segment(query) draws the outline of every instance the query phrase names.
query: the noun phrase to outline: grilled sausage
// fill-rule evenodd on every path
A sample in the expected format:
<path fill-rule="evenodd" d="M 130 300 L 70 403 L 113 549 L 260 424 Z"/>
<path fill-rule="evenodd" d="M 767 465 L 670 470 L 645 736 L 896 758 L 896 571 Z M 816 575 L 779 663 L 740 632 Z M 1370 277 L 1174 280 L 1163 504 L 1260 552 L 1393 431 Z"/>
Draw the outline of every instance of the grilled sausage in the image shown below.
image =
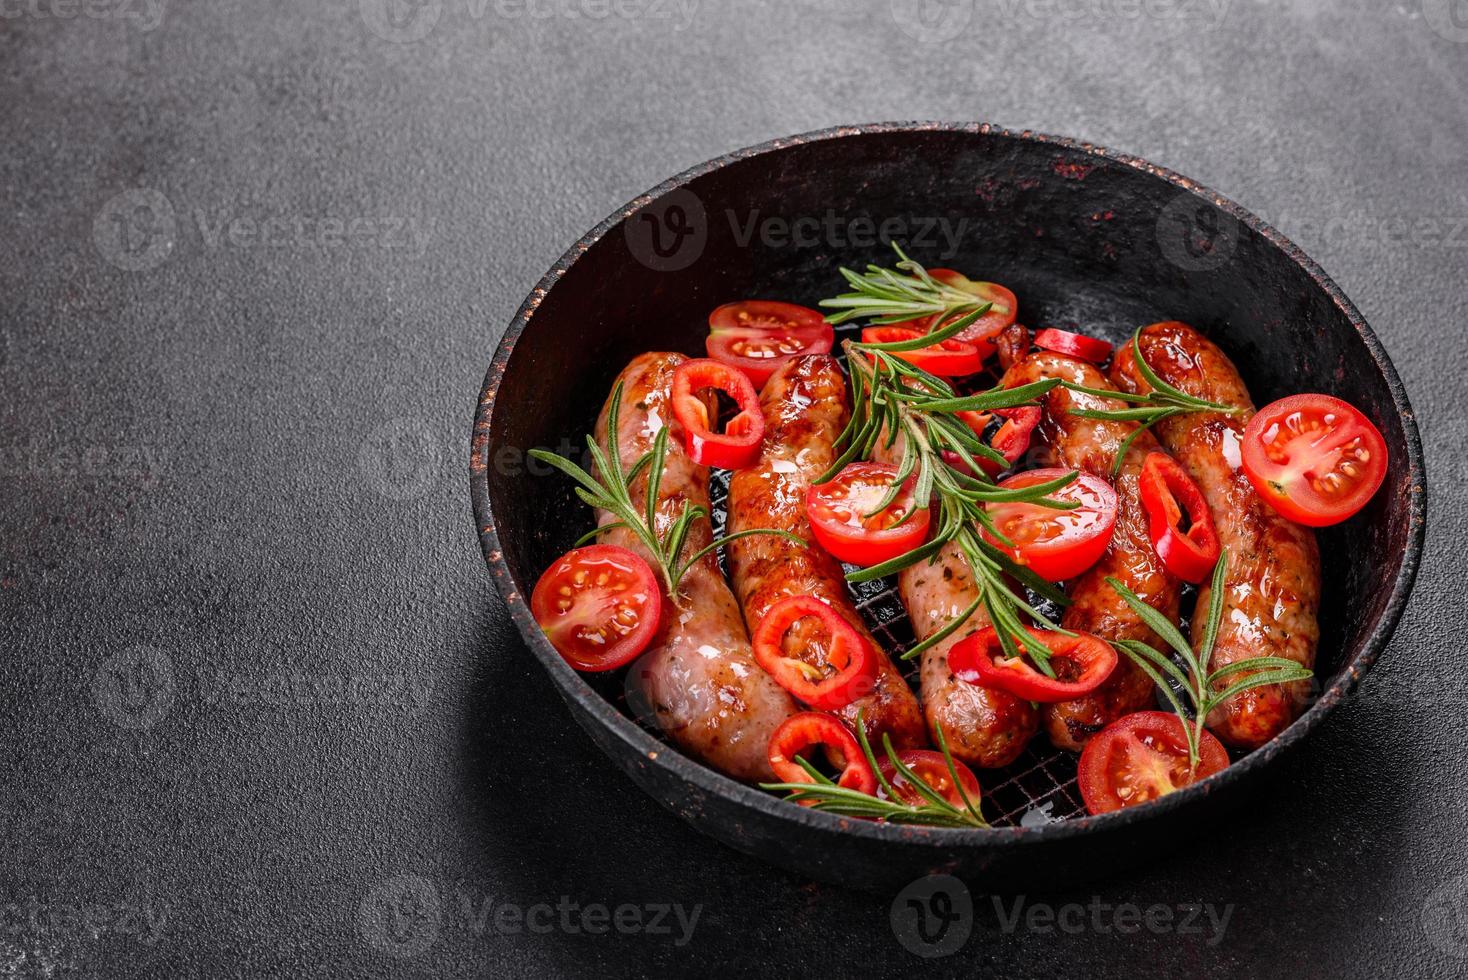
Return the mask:
<path fill-rule="evenodd" d="M 931 732 L 941 732 L 954 757 L 975 767 L 998 768 L 1014 762 L 1038 728 L 1039 714 L 1031 703 L 1001 690 L 972 685 L 955 677 L 949 667 L 949 652 L 962 639 L 990 625 L 983 608 L 978 609 L 962 627 L 922 653 L 920 669 L 922 706 Z M 956 544 L 943 547 L 931 561 L 922 561 L 899 572 L 899 592 L 916 638 L 923 641 L 939 631 L 970 606 L 980 594 L 969 565 Z M 898 465 L 904 446 L 900 438 L 889 448 L 880 437 L 872 454 L 875 461 Z"/>
<path fill-rule="evenodd" d="M 632 668 L 641 693 L 660 727 L 683 749 L 732 777 L 750 780 L 773 780 L 767 757 L 767 744 L 775 728 L 798 710 L 792 699 L 755 661 L 739 609 L 712 552 L 695 563 L 682 578 L 678 595 L 666 609 L 661 631 Z M 635 358 L 621 374 L 623 388 L 619 409 L 618 447 L 623 465 L 628 467 L 649 448 L 659 429 L 673 422 L 671 391 L 674 369 L 687 358 L 678 353 L 647 353 Z M 670 439 L 659 488 L 656 531 L 661 535 L 687 504 L 708 508 L 708 468 L 695 464 L 684 451 L 675 431 Z M 625 528 L 607 528 L 601 541 L 626 547 L 656 565 L 637 537 Z M 710 544 L 713 536 L 707 518 L 693 522 L 683 548 L 684 557 Z M 631 503 L 640 511 L 645 511 L 648 477 L 644 472 L 630 486 Z M 605 446 L 610 398 L 597 421 L 596 440 Z M 597 511 L 599 526 L 616 520 L 612 513 Z"/>
<path fill-rule="evenodd" d="M 1109 575 L 1119 580 L 1174 623 L 1178 619 L 1181 583 L 1163 569 L 1150 544 L 1147 518 L 1140 501 L 1139 477 L 1146 454 L 1159 448 L 1151 433 L 1144 432 L 1131 444 L 1114 481 L 1111 476 L 1113 461 L 1123 441 L 1137 429 L 1137 423 L 1089 419 L 1071 415 L 1071 409 L 1115 410 L 1122 404 L 1057 387 L 1044 396 L 1044 412 L 1035 436 L 1052 465 L 1080 470 L 1111 481 L 1118 497 L 1118 515 L 1110 544 L 1100 560 L 1071 584 L 1067 608 L 1060 623 L 1066 629 L 1091 633 L 1107 641 L 1131 639 L 1159 646 L 1161 641 L 1105 580 Z M 1080 751 L 1092 734 L 1124 715 L 1154 705 L 1153 681 L 1124 654 L 1113 673 L 1096 691 L 1086 697 L 1044 706 L 1044 723 L 1050 739 L 1058 747 Z M 1078 359 L 1044 350 L 1025 356 L 1005 373 L 1004 385 L 1016 386 L 1048 378 L 1058 378 L 1101 390 L 1113 387 L 1099 369 Z"/>
<path fill-rule="evenodd" d="M 1240 438 L 1255 408 L 1237 369 L 1218 347 L 1186 324 L 1165 321 L 1142 329 L 1139 340 L 1143 357 L 1161 380 L 1190 395 L 1241 409 L 1236 415 L 1202 412 L 1174 417 L 1157 424 L 1159 438 L 1203 492 L 1219 538 L 1229 555 L 1221 622 L 1209 666 L 1210 672 L 1237 661 L 1258 656 L 1282 657 L 1313 668 L 1319 635 L 1320 560 L 1313 532 L 1278 515 L 1256 493 L 1240 467 Z M 1227 745 L 1247 749 L 1259 747 L 1288 726 L 1301 711 L 1309 691 L 1309 681 L 1246 690 L 1230 698 L 1210 715 L 1207 726 Z M 1137 394 L 1152 390 L 1125 349 L 1111 371 L 1117 386 Z M 1192 638 L 1198 643 L 1205 619 L 1195 615 Z M 1205 586 L 1198 599 L 1198 609 L 1207 609 L 1210 590 Z"/>
<path fill-rule="evenodd" d="M 761 458 L 755 465 L 734 472 L 728 490 L 729 533 L 765 527 L 787 531 L 809 542 L 805 548 L 777 535 L 752 535 L 729 542 L 727 552 L 734 586 L 751 635 L 771 606 L 786 597 L 808 595 L 827 603 L 862 635 L 877 654 L 879 670 L 872 691 L 836 713 L 854 728 L 859 712 L 868 735 L 880 755 L 881 735 L 887 733 L 898 748 L 916 748 L 926 743 L 922 712 L 910 687 L 876 639 L 871 636 L 849 595 L 839 563 L 812 540 L 805 508 L 806 490 L 836 461 L 835 443 L 848 418 L 845 380 L 837 361 L 827 354 L 800 356 L 781 366 L 766 383 L 760 397 L 766 427 Z M 787 642 L 796 650 L 803 648 L 800 622 Z"/>

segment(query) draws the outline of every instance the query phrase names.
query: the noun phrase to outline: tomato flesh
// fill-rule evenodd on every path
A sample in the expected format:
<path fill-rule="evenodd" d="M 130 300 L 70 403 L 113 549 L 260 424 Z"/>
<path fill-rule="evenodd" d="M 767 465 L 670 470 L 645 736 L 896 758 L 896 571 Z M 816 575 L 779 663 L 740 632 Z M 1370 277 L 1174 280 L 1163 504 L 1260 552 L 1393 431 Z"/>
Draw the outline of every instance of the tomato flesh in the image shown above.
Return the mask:
<path fill-rule="evenodd" d="M 836 782 L 840 786 L 872 795 L 877 785 L 875 774 L 868 763 L 852 730 L 833 715 L 816 712 L 801 712 L 790 717 L 775 730 L 768 745 L 768 761 L 777 778 L 784 783 L 814 783 L 813 779 L 795 760 L 797 756 L 817 746 L 825 746 L 828 757 L 835 757 L 843 768 Z"/>
<path fill-rule="evenodd" d="M 933 345 L 915 350 L 891 351 L 892 355 L 936 376 L 953 377 L 976 373 L 982 366 L 982 360 L 976 346 L 953 337 Z M 862 330 L 862 343 L 872 344 L 895 343 L 914 340 L 925 335 L 925 331 L 900 324 L 886 326 L 867 327 Z"/>
<path fill-rule="evenodd" d="M 841 709 L 873 690 L 877 667 L 877 660 L 868 641 L 829 605 L 812 596 L 800 595 L 786 597 L 769 608 L 753 632 L 752 643 L 756 660 L 773 679 L 799 700 L 813 708 L 829 711 Z M 799 625 L 808 620 L 815 620 L 814 629 Z"/>
<path fill-rule="evenodd" d="M 691 458 L 702 465 L 731 469 L 749 466 L 759 458 L 764 430 L 764 418 L 754 386 L 744 374 L 726 364 L 710 359 L 694 359 L 680 364 L 675 370 L 672 388 L 673 413 L 682 429 L 685 448 Z M 708 404 L 699 394 L 706 389 L 720 390 L 735 401 L 738 411 L 722 432 L 716 431 Z"/>
<path fill-rule="evenodd" d="M 708 356 L 742 371 L 756 388 L 760 388 L 781 365 L 799 355 L 831 352 L 834 341 L 834 329 L 817 310 L 789 303 L 760 300 L 748 300 L 721 305 L 709 315 L 710 333 L 705 341 Z"/>
<path fill-rule="evenodd" d="M 1010 539 L 1012 545 L 1006 544 L 985 527 L 983 537 L 1018 563 L 1048 581 L 1055 582 L 1073 578 L 1094 564 L 1104 553 L 1113 533 L 1118 511 L 1118 500 L 1115 492 L 1105 480 L 1090 473 L 1079 473 L 1072 483 L 1048 495 L 1053 499 L 1080 504 L 1075 510 L 1060 510 L 1029 502 L 1000 502 L 987 504 L 986 508 L 998 532 Z M 1016 474 L 997 485 L 1002 489 L 1021 489 L 1059 478 L 1071 471 L 1058 468 L 1043 468 Z"/>
<path fill-rule="evenodd" d="M 531 612 L 554 647 L 574 669 L 590 672 L 612 670 L 634 660 L 657 634 L 662 618 L 663 594 L 651 566 L 636 554 L 621 547 L 597 544 L 575 549 L 554 562 L 538 580 L 531 597 Z"/>
<path fill-rule="evenodd" d="M 1146 457 L 1139 482 L 1141 502 L 1149 518 L 1149 536 L 1156 554 L 1168 572 L 1187 582 L 1200 585 L 1208 576 L 1219 558 L 1220 543 L 1202 492 L 1176 461 L 1164 453 L 1152 452 Z M 1185 518 L 1190 524 L 1185 532 L 1181 525 Z"/>
<path fill-rule="evenodd" d="M 1106 341 L 1067 331 L 1047 327 L 1037 332 L 1033 341 L 1036 346 L 1097 364 L 1105 362 L 1112 352 L 1113 346 Z"/>
<path fill-rule="evenodd" d="M 995 352 L 994 338 L 1015 322 L 1018 310 L 1017 299 L 1012 291 L 995 283 L 971 280 L 954 270 L 943 268 L 927 270 L 935 280 L 973 295 L 981 300 L 992 304 L 991 309 L 958 334 L 955 338 L 974 345 L 982 362 Z M 936 329 L 937 325 L 930 323 L 930 328 Z"/>
<path fill-rule="evenodd" d="M 1158 711 L 1142 711 L 1124 716 L 1091 738 L 1083 749 L 1078 768 L 1078 786 L 1088 811 L 1094 815 L 1146 803 L 1222 771 L 1229 763 L 1227 752 L 1217 738 L 1205 730 L 1200 740 L 1197 769 L 1190 771 L 1186 736 L 1181 719 L 1176 714 Z"/>
<path fill-rule="evenodd" d="M 956 808 L 966 809 L 969 804 L 978 809 L 981 798 L 980 785 L 975 775 L 967 766 L 955 759 L 954 768 L 962 785 L 962 793 L 952 777 L 945 758 L 941 753 L 929 750 L 911 749 L 897 752 L 897 758 L 930 788 Z M 893 790 L 891 797 L 879 781 L 875 796 L 911 806 L 921 806 L 930 804 L 896 768 L 888 758 L 879 762 L 879 771 Z"/>
<path fill-rule="evenodd" d="M 898 473 L 896 467 L 866 462 L 849 464 L 832 481 L 811 486 L 807 492 L 805 506 L 813 536 L 824 549 L 841 561 L 869 567 L 899 556 L 922 544 L 926 539 L 930 521 L 928 508 L 917 509 L 913 491 L 913 478 L 909 479 L 891 503 L 878 512 L 872 513 L 888 494 Z"/>
<path fill-rule="evenodd" d="M 1302 394 L 1281 399 L 1260 410 L 1244 429 L 1241 451 L 1243 471 L 1257 492 L 1275 510 L 1287 519 L 1309 526 L 1327 526 L 1344 521 L 1362 509 L 1385 480 L 1387 461 L 1386 444 L 1379 430 L 1356 408 L 1337 398 L 1321 394 Z"/>
<path fill-rule="evenodd" d="M 1111 674 L 1118 664 L 1118 656 L 1110 644 L 1085 632 L 1069 636 L 1063 633 L 1025 628 L 1029 634 L 1042 642 L 1050 651 L 1050 665 L 1056 676 L 1050 677 L 1042 673 L 1023 657 L 1006 658 L 995 627 L 989 626 L 965 638 L 953 647 L 949 656 L 949 668 L 958 679 L 973 685 L 1002 690 L 1024 699 L 1044 703 L 1072 700 L 1094 692 Z M 1026 643 L 1019 643 L 1021 654 L 1025 653 Z"/>

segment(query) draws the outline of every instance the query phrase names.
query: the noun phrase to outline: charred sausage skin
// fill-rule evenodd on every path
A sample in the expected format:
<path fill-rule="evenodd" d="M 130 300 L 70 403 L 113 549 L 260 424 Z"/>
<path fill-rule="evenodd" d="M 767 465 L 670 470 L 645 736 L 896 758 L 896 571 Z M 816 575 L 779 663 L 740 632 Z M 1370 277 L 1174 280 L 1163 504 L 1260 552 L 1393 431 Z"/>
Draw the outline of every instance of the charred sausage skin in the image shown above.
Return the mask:
<path fill-rule="evenodd" d="M 632 665 L 633 678 L 659 726 L 679 747 L 732 777 L 748 780 L 773 780 L 767 757 L 767 744 L 775 728 L 799 709 L 786 692 L 756 664 L 737 602 L 710 552 L 684 574 L 677 597 L 666 607 L 663 626 L 645 653 Z M 692 462 L 680 444 L 671 406 L 673 371 L 688 358 L 676 353 L 651 352 L 636 357 L 619 376 L 623 386 L 619 408 L 618 449 L 625 468 L 649 449 L 659 429 L 673 424 L 660 484 L 655 529 L 661 537 L 686 504 L 709 507 L 708 469 Z M 657 566 L 640 541 L 626 528 L 606 528 L 600 540 L 627 548 Z M 707 518 L 694 521 L 683 548 L 685 557 L 710 544 L 713 536 Z M 633 507 L 645 511 L 649 474 L 643 473 L 629 486 Z M 596 439 L 606 445 L 611 397 L 597 418 Z M 609 512 L 597 511 L 599 526 L 616 520 Z"/>
<path fill-rule="evenodd" d="M 810 595 L 828 604 L 863 636 L 878 656 L 878 673 L 872 691 L 835 714 L 854 728 L 860 713 L 867 734 L 880 754 L 881 736 L 888 733 L 898 748 L 915 748 L 927 744 L 923 716 L 915 695 L 891 659 L 869 632 L 849 595 L 840 564 L 813 541 L 805 508 L 806 490 L 836 461 L 835 443 L 848 418 L 846 383 L 837 361 L 827 354 L 800 356 L 781 366 L 764 385 L 760 400 L 766 426 L 761 458 L 755 465 L 734 472 L 729 486 L 728 515 L 730 533 L 759 528 L 774 528 L 792 533 L 808 542 L 806 548 L 776 535 L 753 535 L 730 542 L 727 551 L 733 583 L 751 635 L 769 608 L 786 597 Z M 800 650 L 802 621 L 791 632 L 790 647 Z"/>
<path fill-rule="evenodd" d="M 1111 481 L 1118 497 L 1118 515 L 1110 544 L 1100 560 L 1070 584 L 1068 606 L 1060 623 L 1066 629 L 1090 633 L 1109 641 L 1137 639 L 1157 647 L 1161 641 L 1105 580 L 1113 576 L 1174 623 L 1178 620 L 1181 583 L 1163 568 L 1150 543 L 1147 518 L 1140 501 L 1139 477 L 1147 453 L 1159 450 L 1157 440 L 1145 431 L 1132 442 L 1114 479 L 1112 465 L 1125 439 L 1137 429 L 1137 423 L 1084 418 L 1072 414 L 1072 409 L 1116 410 L 1122 403 L 1056 387 L 1043 397 L 1044 411 L 1035 438 L 1050 465 L 1080 470 Z M 1078 752 L 1093 734 L 1125 715 L 1155 705 L 1153 681 L 1124 654 L 1112 675 L 1090 696 L 1044 706 L 1044 725 L 1053 745 Z M 1056 377 L 1094 389 L 1113 388 L 1099 368 L 1062 354 L 1041 350 L 1022 358 L 1005 373 L 1004 384 L 1010 387 Z"/>
<path fill-rule="evenodd" d="M 1140 352 L 1159 379 L 1190 395 L 1240 409 L 1233 415 L 1205 411 L 1176 417 L 1157 424 L 1159 438 L 1203 492 L 1221 544 L 1229 553 L 1220 626 L 1208 670 L 1256 656 L 1282 657 L 1313 668 L 1319 636 L 1320 559 L 1313 532 L 1278 515 L 1255 492 L 1240 467 L 1240 436 L 1256 409 L 1237 369 L 1218 347 L 1188 325 L 1173 321 L 1146 326 L 1139 334 Z M 1301 712 L 1309 692 L 1309 681 L 1251 689 L 1232 696 L 1209 716 L 1208 727 L 1227 745 L 1244 750 L 1259 747 L 1288 726 Z M 1121 349 L 1111 373 L 1119 388 L 1143 394 L 1152 389 L 1138 370 L 1128 348 Z M 1196 645 L 1203 629 L 1204 617 L 1194 616 L 1193 639 Z M 1206 585 L 1199 596 L 1198 609 L 1206 609 L 1211 598 Z"/>
<path fill-rule="evenodd" d="M 1000 690 L 973 685 L 958 679 L 949 668 L 949 653 L 959 641 L 989 625 L 987 614 L 980 607 L 963 626 L 921 654 L 920 683 L 923 710 L 931 733 L 941 732 L 954 757 L 970 765 L 985 768 L 1003 767 L 1015 761 L 1038 729 L 1039 715 L 1033 704 Z M 917 640 L 925 640 L 940 630 L 968 608 L 980 594 L 967 561 L 956 544 L 945 545 L 931 561 L 922 561 L 899 572 L 899 593 Z M 874 461 L 898 465 L 904 448 L 901 438 L 888 448 L 879 437 L 872 455 Z"/>

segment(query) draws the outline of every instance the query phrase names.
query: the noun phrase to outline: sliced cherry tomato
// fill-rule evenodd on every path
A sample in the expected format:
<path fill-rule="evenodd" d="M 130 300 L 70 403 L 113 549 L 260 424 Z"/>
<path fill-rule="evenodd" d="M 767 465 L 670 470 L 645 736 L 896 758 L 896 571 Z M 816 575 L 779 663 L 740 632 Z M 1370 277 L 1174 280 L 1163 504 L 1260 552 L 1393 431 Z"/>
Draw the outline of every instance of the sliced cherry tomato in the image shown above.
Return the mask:
<path fill-rule="evenodd" d="M 1148 802 L 1222 771 L 1230 764 L 1227 752 L 1215 736 L 1205 730 L 1200 741 L 1198 767 L 1190 772 L 1186 733 L 1179 715 L 1160 711 L 1141 711 L 1124 716 L 1093 736 L 1087 743 L 1081 755 L 1078 771 L 1078 787 L 1090 814 L 1100 814 Z"/>
<path fill-rule="evenodd" d="M 1139 481 L 1141 503 L 1149 518 L 1149 535 L 1155 552 L 1168 572 L 1187 582 L 1200 585 L 1213 570 L 1220 553 L 1220 544 L 1203 493 L 1176 461 L 1164 453 L 1152 452 L 1146 457 Z"/>
<path fill-rule="evenodd" d="M 931 789 L 958 809 L 965 809 L 969 803 L 978 808 L 981 798 L 980 786 L 973 772 L 961 762 L 954 760 L 954 768 L 962 785 L 962 793 L 954 782 L 942 753 L 929 750 L 910 749 L 897 752 L 897 758 Z M 928 801 L 897 770 L 890 760 L 884 758 L 879 761 L 879 770 L 892 789 L 896 801 L 911 806 L 927 805 Z M 889 798 L 880 781 L 875 795 L 883 799 Z"/>
<path fill-rule="evenodd" d="M 655 575 L 648 563 L 631 551 L 617 546 L 597 544 L 572 550 L 553 563 L 539 579 L 531 596 L 531 612 L 554 647 L 573 668 L 583 671 L 610 671 L 635 659 L 651 642 L 661 623 L 663 595 Z"/>
<path fill-rule="evenodd" d="M 939 377 L 952 377 L 973 374 L 982 368 L 982 359 L 973 344 L 950 338 L 937 344 L 915 350 L 890 352 L 896 357 Z M 899 324 L 886 326 L 868 327 L 862 329 L 861 337 L 863 344 L 896 343 L 924 337 L 924 331 Z"/>
<path fill-rule="evenodd" d="M 1113 346 L 1106 341 L 1054 328 L 1047 328 L 1039 331 L 1035 336 L 1033 341 L 1036 346 L 1097 364 L 1105 362 L 1112 352 Z"/>
<path fill-rule="evenodd" d="M 672 388 L 673 412 L 683 430 L 686 451 L 697 464 L 735 470 L 750 465 L 759 458 L 764 430 L 764 421 L 757 394 L 748 378 L 736 369 L 713 359 L 696 359 L 684 362 L 676 368 Z M 699 394 L 706 389 L 715 389 L 732 397 L 739 411 L 721 433 L 714 430 L 709 405 Z"/>
<path fill-rule="evenodd" d="M 1006 458 L 1007 464 L 1014 465 L 1029 448 L 1032 434 L 1042 417 L 1040 406 L 1020 406 L 1014 408 L 996 409 L 991 413 L 971 411 L 962 411 L 955 413 L 982 440 L 996 419 L 1000 422 L 987 444 Z M 977 456 L 976 461 L 991 479 L 1005 468 L 987 457 Z M 953 450 L 942 450 L 942 456 L 951 466 L 971 473 L 966 463 Z"/>
<path fill-rule="evenodd" d="M 978 686 L 1006 691 L 1022 699 L 1045 703 L 1068 701 L 1093 692 L 1111 675 L 1118 663 L 1118 656 L 1110 644 L 1086 632 L 1068 636 L 1063 633 L 1025 628 L 1029 634 L 1042 642 L 1051 652 L 1049 663 L 1057 676 L 1052 678 L 1040 672 L 1026 658 L 1006 658 L 995 627 L 989 626 L 965 638 L 953 647 L 949 656 L 949 668 L 958 679 Z M 1021 641 L 1018 648 L 1024 654 L 1027 645 Z"/>
<path fill-rule="evenodd" d="M 1309 526 L 1327 526 L 1346 520 L 1364 507 L 1378 489 L 1386 476 L 1387 452 L 1382 434 L 1359 410 L 1339 399 L 1321 394 L 1302 394 L 1281 399 L 1260 410 L 1246 426 L 1242 439 L 1242 469 L 1259 495 L 1285 518 Z"/>
<path fill-rule="evenodd" d="M 813 708 L 828 711 L 838 710 L 872 691 L 877 670 L 877 660 L 868 641 L 828 604 L 811 595 L 789 596 L 771 606 L 754 630 L 752 641 L 756 660 L 772 678 L 799 700 Z M 818 621 L 813 627 L 799 625 L 809 619 Z"/>
<path fill-rule="evenodd" d="M 899 556 L 922 544 L 926 539 L 930 521 L 928 508 L 917 509 L 913 491 L 914 478 L 910 478 L 890 504 L 874 513 L 890 491 L 898 472 L 895 466 L 863 462 L 848 465 L 832 481 L 811 486 L 807 492 L 805 507 L 814 537 L 823 548 L 841 561 L 869 567 Z"/>
<path fill-rule="evenodd" d="M 992 304 L 991 309 L 959 334 L 955 338 L 972 344 L 977 348 L 980 359 L 985 360 L 995 352 L 994 338 L 1015 322 L 1019 310 L 1015 294 L 1008 289 L 995 283 L 971 280 L 954 270 L 943 268 L 928 269 L 930 275 L 938 281 L 973 295 Z M 930 329 L 936 329 L 937 324 L 929 323 Z"/>
<path fill-rule="evenodd" d="M 821 313 L 809 308 L 789 303 L 760 300 L 748 300 L 720 305 L 709 316 L 710 333 L 706 341 L 708 356 L 743 371 L 756 388 L 761 388 L 775 370 L 787 361 L 802 354 L 829 353 L 833 348 L 834 330 Z"/>
<path fill-rule="evenodd" d="M 818 712 L 801 712 L 790 717 L 775 730 L 768 745 L 768 761 L 778 779 L 786 783 L 814 783 L 813 779 L 795 760 L 797 755 L 819 745 L 826 747 L 828 757 L 837 756 L 844 768 L 836 784 L 872 795 L 877 785 L 875 774 L 867 761 L 853 732 L 835 716 Z"/>
<path fill-rule="evenodd" d="M 1107 481 L 1088 473 L 1080 472 L 1072 483 L 1047 495 L 1052 499 L 1080 504 L 1073 510 L 1064 510 L 1047 507 L 1037 502 L 996 502 L 985 505 L 997 531 L 1012 541 L 1012 546 L 1005 544 L 986 528 L 983 532 L 984 539 L 1047 581 L 1056 582 L 1073 578 L 1094 564 L 1104 553 L 1112 535 L 1118 512 L 1118 497 Z M 1072 471 L 1060 468 L 1042 468 L 1013 475 L 998 484 L 1000 489 L 1022 489 L 1062 477 Z"/>

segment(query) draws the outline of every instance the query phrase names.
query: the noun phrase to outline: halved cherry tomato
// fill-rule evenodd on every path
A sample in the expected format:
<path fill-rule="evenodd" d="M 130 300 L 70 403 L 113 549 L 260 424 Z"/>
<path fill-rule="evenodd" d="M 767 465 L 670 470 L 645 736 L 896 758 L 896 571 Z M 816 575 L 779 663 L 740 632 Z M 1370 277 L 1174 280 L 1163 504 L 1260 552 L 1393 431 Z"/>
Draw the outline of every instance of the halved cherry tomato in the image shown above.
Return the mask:
<path fill-rule="evenodd" d="M 1198 765 L 1190 772 L 1186 735 L 1181 719 L 1174 713 L 1158 711 L 1140 711 L 1124 716 L 1092 737 L 1083 750 L 1078 767 L 1078 786 L 1088 811 L 1094 815 L 1148 802 L 1222 771 L 1230 764 L 1227 752 L 1215 736 L 1205 730 L 1200 740 Z"/>
<path fill-rule="evenodd" d="M 1363 508 L 1380 486 L 1386 476 L 1387 452 L 1382 434 L 1359 410 L 1339 399 L 1321 394 L 1302 394 L 1281 399 L 1261 409 L 1247 425 L 1242 438 L 1242 469 L 1255 489 L 1265 501 L 1285 518 L 1309 526 L 1326 526 L 1342 522 Z"/>
<path fill-rule="evenodd" d="M 962 793 L 954 782 L 942 753 L 929 750 L 909 749 L 897 752 L 898 759 L 931 789 L 957 808 L 964 809 L 968 806 L 963 797 L 976 808 L 980 805 L 981 792 L 979 783 L 973 772 L 961 762 L 954 760 L 954 768 L 962 785 Z M 891 786 L 896 802 L 912 806 L 927 805 L 928 801 L 900 774 L 890 760 L 884 758 L 879 761 L 879 771 Z M 880 781 L 875 795 L 883 799 L 889 798 Z"/>
<path fill-rule="evenodd" d="M 764 421 L 757 394 L 747 376 L 726 364 L 710 359 L 696 359 L 684 362 L 676 368 L 672 388 L 673 412 L 683 430 L 685 447 L 690 457 L 701 465 L 735 469 L 750 465 L 759 458 L 764 430 Z M 708 404 L 700 397 L 700 391 L 711 388 L 723 392 L 735 401 L 738 412 L 721 433 L 714 430 Z"/>
<path fill-rule="evenodd" d="M 805 505 L 814 538 L 830 554 L 842 561 L 863 566 L 872 566 L 899 556 L 922 544 L 926 539 L 931 515 L 927 508 L 917 509 L 913 491 L 914 478 L 910 478 L 890 505 L 878 512 L 872 513 L 888 494 L 898 473 L 896 467 L 873 463 L 862 462 L 849 464 L 830 482 L 813 485 L 807 490 Z"/>
<path fill-rule="evenodd" d="M 1097 364 L 1103 363 L 1111 354 L 1113 346 L 1106 341 L 1054 328 L 1045 328 L 1036 333 L 1033 342 L 1038 347 L 1064 354 Z"/>
<path fill-rule="evenodd" d="M 651 566 L 636 554 L 618 546 L 598 544 L 572 550 L 553 563 L 539 579 L 531 595 L 531 612 L 553 646 L 573 668 L 583 671 L 613 670 L 635 659 L 648 645 L 660 627 L 664 597 Z"/>
<path fill-rule="evenodd" d="M 1118 512 L 1118 497 L 1107 481 L 1088 473 L 1080 472 L 1072 483 L 1047 495 L 1054 500 L 1079 503 L 1079 507 L 1069 510 L 1051 508 L 1035 502 L 994 502 L 985 506 L 998 531 L 1013 542 L 1013 546 L 1004 544 L 986 528 L 982 536 L 997 548 L 1047 581 L 1056 582 L 1073 578 L 1094 564 L 1104 553 L 1112 535 Z M 1071 471 L 1061 468 L 1043 468 L 1016 474 L 998 484 L 1000 489 L 1021 489 L 1063 477 Z"/>
<path fill-rule="evenodd" d="M 1018 310 L 1015 294 L 1008 289 L 995 283 L 971 280 L 954 270 L 943 268 L 928 269 L 930 275 L 938 281 L 973 295 L 992 304 L 991 309 L 972 324 L 957 335 L 957 339 L 973 344 L 977 348 L 980 359 L 985 360 L 995 352 L 993 338 L 1015 322 Z M 930 322 L 929 329 L 936 329 L 938 325 Z"/>
<path fill-rule="evenodd" d="M 949 669 L 959 679 L 974 685 L 1006 691 L 1022 699 L 1045 703 L 1071 700 L 1093 692 L 1111 675 L 1118 663 L 1118 656 L 1110 644 L 1086 632 L 1068 636 L 1063 633 L 1025 628 L 1029 634 L 1042 642 L 1051 652 L 1049 663 L 1057 676 L 1052 678 L 1040 672 L 1027 659 L 1005 657 L 997 632 L 990 626 L 965 638 L 952 648 L 949 657 Z M 1021 642 L 1018 649 L 1024 654 L 1027 644 Z"/>
<path fill-rule="evenodd" d="M 813 708 L 828 711 L 838 710 L 872 691 L 877 670 L 877 660 L 867 640 L 828 604 L 811 595 L 789 596 L 771 606 L 754 630 L 752 642 L 756 660 L 772 678 L 799 700 Z M 806 618 L 818 620 L 816 628 L 798 626 Z M 792 634 L 789 654 L 785 642 L 787 633 Z"/>
<path fill-rule="evenodd" d="M 1041 419 L 1043 410 L 1038 406 L 1021 406 L 1013 408 L 995 409 L 992 413 L 968 411 L 954 413 L 982 440 L 995 419 L 1002 422 L 988 441 L 990 447 L 1003 455 L 1009 464 L 1015 464 L 1029 448 L 1033 431 Z M 975 460 L 990 478 L 996 476 L 1004 467 L 986 457 L 976 455 Z M 942 450 L 942 456 L 951 466 L 971 473 L 966 463 L 953 450 Z"/>
<path fill-rule="evenodd" d="M 1168 572 L 1187 582 L 1200 585 L 1213 570 L 1220 553 L 1220 544 L 1203 493 L 1176 461 L 1164 453 L 1151 452 L 1145 460 L 1139 482 L 1141 503 L 1149 518 L 1149 535 L 1155 552 Z M 1190 525 L 1183 529 L 1184 518 Z"/>
<path fill-rule="evenodd" d="M 706 348 L 710 357 L 741 370 L 759 389 L 782 363 L 802 354 L 829 353 L 833 348 L 834 330 L 821 313 L 806 307 L 777 301 L 747 300 L 718 306 L 709 316 L 710 333 L 706 340 Z"/>
<path fill-rule="evenodd" d="M 937 344 L 915 350 L 893 351 L 892 355 L 936 376 L 950 377 L 974 374 L 982 368 L 982 359 L 973 344 L 950 338 Z M 896 343 L 924 337 L 924 331 L 896 324 L 887 326 L 867 327 L 862 330 L 861 339 L 864 344 Z"/>
<path fill-rule="evenodd" d="M 828 757 L 838 756 L 844 768 L 836 784 L 872 795 L 877 785 L 875 774 L 867 761 L 853 732 L 833 715 L 817 712 L 801 712 L 790 717 L 775 730 L 768 745 L 768 761 L 778 779 L 786 783 L 814 783 L 813 779 L 795 760 L 797 755 L 819 745 L 826 746 Z"/>

